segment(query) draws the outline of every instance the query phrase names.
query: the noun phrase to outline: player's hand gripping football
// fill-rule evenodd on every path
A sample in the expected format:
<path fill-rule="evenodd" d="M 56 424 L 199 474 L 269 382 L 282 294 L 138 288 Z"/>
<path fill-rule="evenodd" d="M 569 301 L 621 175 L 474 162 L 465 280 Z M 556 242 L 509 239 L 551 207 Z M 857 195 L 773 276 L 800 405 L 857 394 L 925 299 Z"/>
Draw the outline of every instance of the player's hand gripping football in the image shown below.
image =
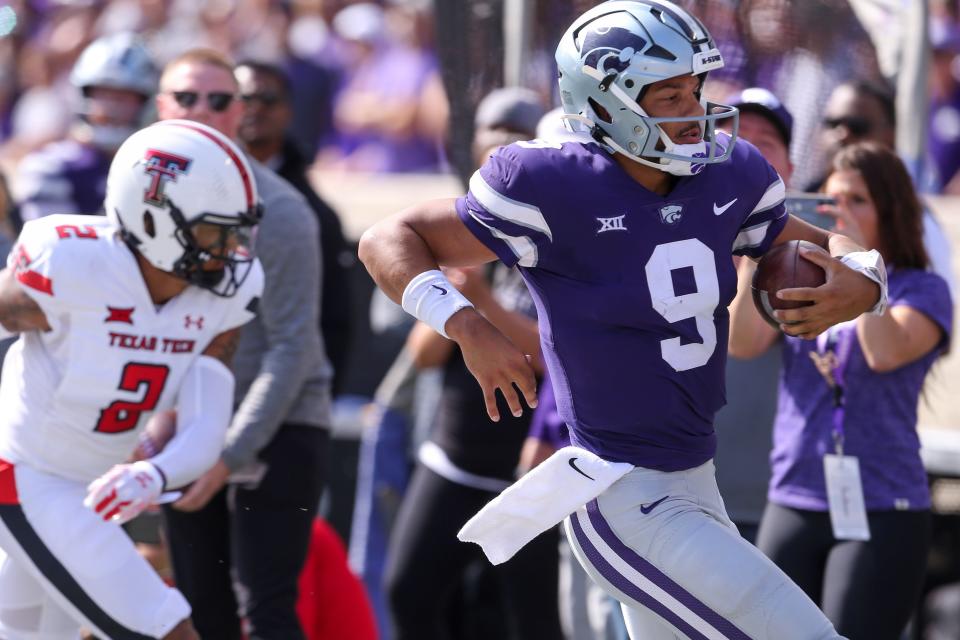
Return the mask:
<path fill-rule="evenodd" d="M 164 482 L 162 475 L 154 465 L 146 461 L 138 461 L 131 464 L 118 465 L 90 484 L 84 505 L 93 510 L 106 521 L 113 521 L 119 524 L 126 523 L 157 502 L 161 495 Z"/>
<path fill-rule="evenodd" d="M 807 339 L 813 339 L 832 325 L 854 319 L 877 302 L 879 291 L 878 285 L 833 257 L 823 252 L 801 249 L 801 256 L 823 268 L 826 273 L 826 284 L 812 289 L 804 287 L 779 290 L 778 295 L 783 300 L 812 300 L 812 305 L 798 308 L 777 310 L 774 314 L 785 333 Z"/>
<path fill-rule="evenodd" d="M 496 390 L 500 390 L 514 416 L 520 416 L 523 410 L 517 390 L 530 408 L 536 407 L 537 397 L 535 373 L 529 359 L 504 335 L 474 309 L 466 308 L 455 313 L 447 322 L 445 329 L 448 335 L 459 344 L 466 366 L 481 386 L 486 407 L 490 419 L 497 423 L 500 417 L 496 399 Z"/>

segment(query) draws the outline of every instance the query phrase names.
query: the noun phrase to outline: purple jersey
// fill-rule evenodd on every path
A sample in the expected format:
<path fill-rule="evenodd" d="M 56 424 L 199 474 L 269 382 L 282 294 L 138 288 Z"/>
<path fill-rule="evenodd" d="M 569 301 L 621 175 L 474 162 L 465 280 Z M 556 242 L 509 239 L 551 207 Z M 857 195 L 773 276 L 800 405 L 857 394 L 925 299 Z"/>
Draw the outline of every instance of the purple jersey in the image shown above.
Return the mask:
<path fill-rule="evenodd" d="M 924 313 L 943 330 L 944 338 L 940 345 L 924 356 L 891 372 L 879 373 L 869 370 L 855 333 L 855 321 L 838 325 L 833 332 L 853 334 L 848 339 L 851 346 L 843 374 L 845 382 L 844 453 L 858 457 L 866 504 L 868 510 L 924 509 L 930 506 L 926 474 L 919 455 L 920 442 L 916 431 L 918 401 L 925 376 L 947 343 L 952 329 L 952 303 L 948 286 L 941 277 L 932 273 L 913 269 L 891 270 L 888 282 L 890 307 L 905 305 Z M 827 511 L 822 455 L 834 452 L 832 432 L 833 395 L 809 356 L 818 346 L 817 342 L 788 337 L 784 344 L 778 411 L 774 429 L 774 448 L 771 455 L 772 473 L 769 495 L 771 501 L 788 507 L 820 511 Z"/>
<path fill-rule="evenodd" d="M 112 158 L 95 147 L 82 144 L 72 139 L 67 139 L 49 144 L 24 158 L 19 167 L 17 178 L 18 190 L 22 194 L 21 214 L 25 222 L 55 213 L 78 214 L 101 214 L 106 188 L 106 180 Z"/>
<path fill-rule="evenodd" d="M 457 201 L 457 211 L 467 227 L 508 265 L 518 264 L 536 303 L 543 351 L 556 392 L 559 414 L 571 428 L 571 441 L 607 459 L 665 471 L 693 468 L 713 457 L 715 449 L 713 415 L 724 403 L 724 370 L 727 350 L 728 306 L 736 292 L 736 276 L 730 253 L 758 256 L 764 253 L 786 223 L 783 182 L 754 147 L 740 140 L 728 162 L 707 165 L 699 174 L 680 179 L 666 197 L 653 193 L 631 178 L 609 153 L 596 144 L 531 142 L 513 144 L 496 152 L 471 179 L 469 193 Z"/>
<path fill-rule="evenodd" d="M 537 406 L 532 415 L 528 436 L 549 444 L 555 449 L 559 449 L 570 444 L 570 440 L 568 427 L 559 414 L 554 391 L 549 375 L 546 375 L 539 386 L 537 401 Z"/>

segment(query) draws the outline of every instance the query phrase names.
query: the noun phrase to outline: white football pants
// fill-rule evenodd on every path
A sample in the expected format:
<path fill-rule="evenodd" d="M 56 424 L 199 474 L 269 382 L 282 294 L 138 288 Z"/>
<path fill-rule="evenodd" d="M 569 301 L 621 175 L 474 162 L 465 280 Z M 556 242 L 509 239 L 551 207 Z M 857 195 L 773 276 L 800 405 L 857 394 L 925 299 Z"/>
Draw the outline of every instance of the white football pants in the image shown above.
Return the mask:
<path fill-rule="evenodd" d="M 726 512 L 715 481 L 713 461 L 696 468 L 672 473 L 636 467 L 597 498 L 580 508 L 565 520 L 565 529 L 575 554 L 591 577 L 622 603 L 630 637 L 634 640 L 821 640 L 840 638 L 827 618 L 791 580 L 756 548 L 741 538 Z"/>
<path fill-rule="evenodd" d="M 23 464 L 13 465 L 0 459 L 0 547 L 6 553 L 0 553 L 0 638 L 7 640 L 71 640 L 78 638 L 81 625 L 105 640 L 141 640 L 163 637 L 190 614 L 189 606 L 181 594 L 164 583 L 149 564 L 137 552 L 134 544 L 118 525 L 106 522 L 82 504 L 87 491 L 83 484 L 39 471 Z"/>

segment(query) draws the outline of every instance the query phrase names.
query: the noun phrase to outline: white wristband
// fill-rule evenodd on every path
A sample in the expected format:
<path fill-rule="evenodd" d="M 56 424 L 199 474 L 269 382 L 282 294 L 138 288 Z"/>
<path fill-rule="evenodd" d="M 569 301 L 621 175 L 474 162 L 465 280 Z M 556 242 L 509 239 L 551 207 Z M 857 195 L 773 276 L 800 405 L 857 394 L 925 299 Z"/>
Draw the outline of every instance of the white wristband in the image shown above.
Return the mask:
<path fill-rule="evenodd" d="M 440 270 L 430 270 L 415 276 L 407 285 L 402 296 L 401 305 L 405 311 L 428 325 L 444 337 L 448 337 L 445 331 L 445 323 L 456 312 L 466 307 L 473 307 L 472 303 L 455 288 Z"/>
<path fill-rule="evenodd" d="M 841 257 L 840 261 L 850 268 L 858 272 L 878 285 L 880 289 L 880 296 L 878 302 L 868 311 L 875 315 L 883 315 L 886 309 L 888 301 L 887 275 L 885 265 L 881 256 L 877 250 L 851 252 Z"/>

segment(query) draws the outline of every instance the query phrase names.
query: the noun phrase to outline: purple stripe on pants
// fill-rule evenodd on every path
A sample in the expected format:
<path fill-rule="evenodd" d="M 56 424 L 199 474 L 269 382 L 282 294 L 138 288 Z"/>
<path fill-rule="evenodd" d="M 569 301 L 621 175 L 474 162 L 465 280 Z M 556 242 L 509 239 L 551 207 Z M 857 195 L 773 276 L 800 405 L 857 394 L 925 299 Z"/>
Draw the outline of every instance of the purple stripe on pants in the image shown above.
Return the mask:
<path fill-rule="evenodd" d="M 576 512 L 570 515 L 570 521 L 578 544 L 591 563 L 605 579 L 622 592 L 660 616 L 692 640 L 710 640 L 694 628 L 677 614 L 627 579 L 614 568 L 592 544 L 583 530 L 579 520 L 579 516 Z"/>
<path fill-rule="evenodd" d="M 591 524 L 607 545 L 623 560 L 645 577 L 658 586 L 731 640 L 750 640 L 750 638 L 728 620 L 714 611 L 622 542 L 612 530 L 600 512 L 598 501 L 594 499 L 586 505 Z"/>

